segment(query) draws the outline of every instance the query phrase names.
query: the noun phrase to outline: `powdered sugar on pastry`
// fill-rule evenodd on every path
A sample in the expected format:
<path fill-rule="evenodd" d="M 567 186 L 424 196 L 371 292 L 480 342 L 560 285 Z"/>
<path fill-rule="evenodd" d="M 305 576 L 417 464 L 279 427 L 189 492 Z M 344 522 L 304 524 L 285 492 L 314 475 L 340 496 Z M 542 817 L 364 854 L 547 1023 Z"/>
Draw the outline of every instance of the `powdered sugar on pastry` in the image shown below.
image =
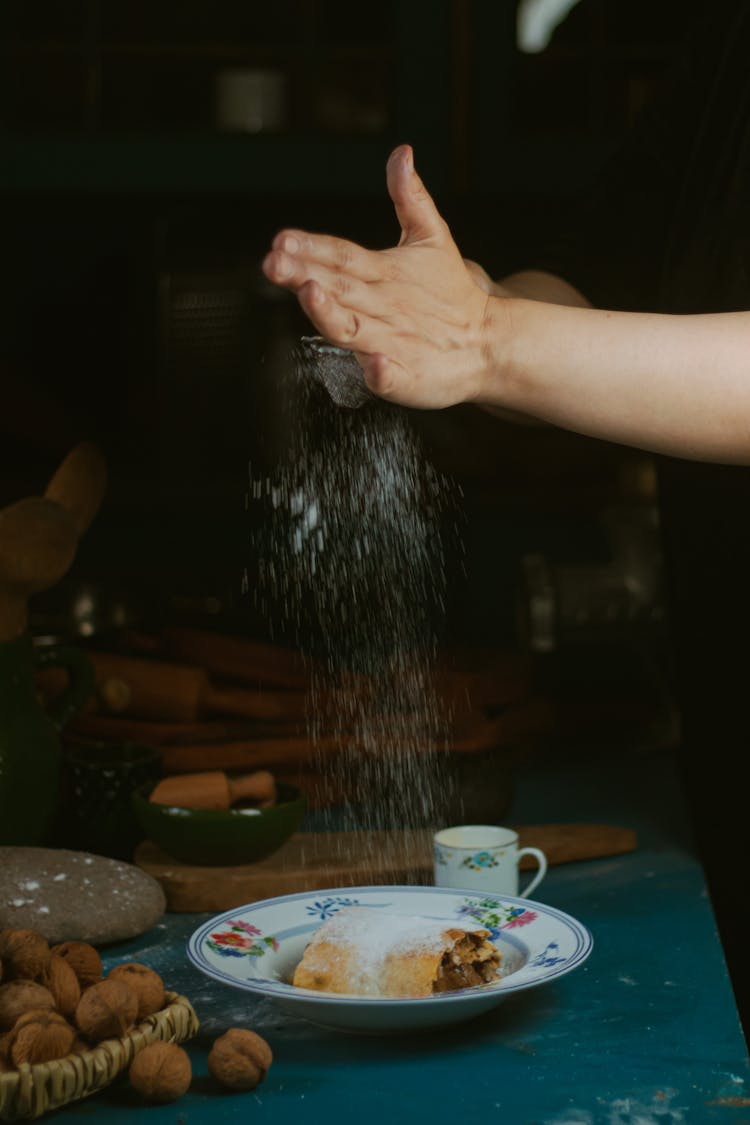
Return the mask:
<path fill-rule="evenodd" d="M 350 907 L 337 912 L 316 931 L 294 975 L 293 984 L 309 989 L 370 996 L 427 996 L 436 991 L 446 991 L 488 982 L 497 978 L 501 953 L 487 939 L 490 932 L 480 926 L 412 915 L 390 914 L 369 908 Z"/>

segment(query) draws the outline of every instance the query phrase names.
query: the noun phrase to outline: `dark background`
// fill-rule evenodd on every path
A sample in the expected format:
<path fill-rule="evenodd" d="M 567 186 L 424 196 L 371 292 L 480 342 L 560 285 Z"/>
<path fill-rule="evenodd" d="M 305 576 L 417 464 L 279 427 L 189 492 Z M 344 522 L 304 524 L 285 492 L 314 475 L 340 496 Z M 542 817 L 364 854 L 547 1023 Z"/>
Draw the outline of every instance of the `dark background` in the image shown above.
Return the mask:
<path fill-rule="evenodd" d="M 258 267 L 275 231 L 284 224 L 333 231 L 371 246 L 389 245 L 399 234 L 384 188 L 384 162 L 392 146 L 407 139 L 465 255 L 479 261 L 496 277 L 520 264 L 569 222 L 606 153 L 614 149 L 677 48 L 686 5 L 583 2 L 576 7 L 541 55 L 518 51 L 514 2 L 391 2 L 363 8 L 331 0 L 285 0 L 272 4 L 133 3 L 117 0 L 49 2 L 8 5 L 0 106 L 3 273 L 0 354 L 6 397 L 0 420 L 3 445 L 0 503 L 36 491 L 74 440 L 90 435 L 105 448 L 111 475 L 108 503 L 78 562 L 130 584 L 232 598 L 247 532 L 242 502 L 249 459 L 258 467 L 272 462 L 286 438 L 274 397 L 277 366 L 306 325 L 291 299 L 265 284 Z M 479 539 L 476 565 L 488 571 L 478 612 L 463 598 L 453 626 L 494 644 L 516 634 L 512 586 L 519 554 L 536 548 L 579 557 L 570 521 L 578 521 L 585 557 L 601 548 L 587 523 L 591 513 L 651 488 L 641 456 L 571 435 L 521 431 L 462 407 L 438 416 L 415 416 L 435 461 L 462 481 Z M 285 83 L 284 119 L 274 129 L 252 135 L 222 131 L 216 122 L 216 75 L 233 68 L 275 70 Z"/>
<path fill-rule="evenodd" d="M 307 327 L 293 300 L 264 282 L 258 265 L 280 226 L 327 230 L 373 247 L 392 244 L 399 236 L 384 184 L 384 163 L 392 146 L 406 140 L 463 253 L 497 276 L 523 265 L 576 218 L 604 160 L 622 141 L 676 54 L 696 5 L 675 0 L 581 0 L 538 54 L 519 49 L 516 0 L 401 0 L 361 6 L 336 0 L 213 1 L 17 0 L 5 6 L 0 75 L 0 168 L 3 298 L 0 304 L 0 506 L 39 491 L 62 457 L 79 439 L 94 439 L 106 453 L 110 476 L 106 504 L 81 547 L 70 582 L 85 578 L 123 595 L 146 626 L 180 616 L 231 630 L 264 633 L 268 626 L 241 588 L 248 557 L 247 472 L 271 471 L 289 436 L 277 389 L 291 348 Z M 656 466 L 645 455 L 570 434 L 504 424 L 468 407 L 412 417 L 431 459 L 462 487 L 466 567 L 450 556 L 446 643 L 532 650 L 539 689 L 558 703 L 557 747 L 567 753 L 629 753 L 647 778 L 649 754 L 679 744 L 680 692 L 676 685 L 658 528 L 660 514 Z M 722 812 L 700 795 L 705 747 L 686 749 L 686 779 L 738 995 L 746 991 L 739 899 L 713 829 Z M 274 71 L 284 85 L 283 113 L 258 133 L 226 130 L 216 117 L 218 75 L 233 69 Z M 42 632 L 65 590 L 40 598 L 33 625 Z M 533 620 L 532 593 L 552 598 L 554 627 Z"/>

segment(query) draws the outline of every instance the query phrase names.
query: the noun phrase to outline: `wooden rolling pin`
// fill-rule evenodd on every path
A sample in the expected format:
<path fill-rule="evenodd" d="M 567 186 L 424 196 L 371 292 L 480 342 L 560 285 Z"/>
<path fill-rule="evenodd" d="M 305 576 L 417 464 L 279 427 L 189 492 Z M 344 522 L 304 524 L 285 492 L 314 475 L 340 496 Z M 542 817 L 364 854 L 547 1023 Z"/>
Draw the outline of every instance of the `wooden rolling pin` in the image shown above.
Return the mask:
<path fill-rule="evenodd" d="M 186 743 L 163 745 L 164 767 L 171 773 L 191 772 L 205 769 L 250 770 L 266 767 L 270 768 L 303 769 L 313 763 L 333 756 L 361 744 L 346 731 L 313 739 L 300 735 L 271 736 L 211 743 Z M 482 715 L 464 716 L 454 731 L 449 731 L 447 750 L 462 754 L 473 754 L 516 746 L 524 736 L 548 729 L 549 715 L 543 701 L 537 707 L 527 708 L 525 704 L 519 705 L 519 715 L 514 707 L 499 716 L 489 719 Z M 427 751 L 434 748 L 427 739 L 423 748 Z"/>
<path fill-rule="evenodd" d="M 204 668 L 212 677 L 252 686 L 266 686 L 290 690 L 303 690 L 309 683 L 309 674 L 301 655 L 293 650 L 269 642 L 197 629 L 169 627 L 156 634 L 133 630 L 126 631 L 121 638 L 127 649 L 136 654 L 148 654 L 165 659 L 172 659 Z"/>
<path fill-rule="evenodd" d="M 173 744 L 185 745 L 247 739 L 294 736 L 300 733 L 300 721 L 264 720 L 236 718 L 207 720 L 195 722 L 169 722 L 99 714 L 84 714 L 76 717 L 69 725 L 69 732 L 88 738 L 132 741 L 158 746 Z M 64 684 L 62 677 L 49 677 L 46 673 L 37 677 L 37 684 L 42 683 L 45 697 L 51 698 L 60 693 Z"/>
<path fill-rule="evenodd" d="M 264 691 L 213 686 L 205 671 L 200 668 L 109 653 L 89 651 L 94 668 L 100 705 L 106 712 L 149 719 L 195 721 L 204 716 L 214 714 L 236 715 L 263 720 L 300 718 L 304 715 L 306 698 L 303 692 Z"/>
<path fill-rule="evenodd" d="M 230 778 L 221 770 L 165 778 L 156 785 L 149 798 L 151 802 L 193 809 L 228 809 L 239 800 L 250 799 L 258 802 L 260 808 L 268 807 L 275 803 L 277 795 L 276 785 L 273 775 L 268 771 L 258 771 L 238 778 Z"/>
<path fill-rule="evenodd" d="M 171 657 L 206 669 L 208 673 L 220 679 L 232 680 L 250 685 L 259 684 L 302 691 L 307 687 L 308 677 L 301 657 L 294 651 L 271 643 L 187 628 L 167 628 L 162 635 L 166 653 Z"/>
<path fill-rule="evenodd" d="M 455 715 L 466 710 L 497 709 L 528 696 L 531 691 L 531 662 L 525 654 L 486 649 L 459 649 L 454 652 L 444 652 L 439 655 L 434 675 L 434 682 L 438 695 Z"/>
<path fill-rule="evenodd" d="M 252 770 L 282 767 L 296 769 L 307 765 L 320 756 L 329 757 L 346 749 L 346 741 L 339 738 L 316 739 L 314 744 L 310 739 L 302 736 L 292 736 L 206 744 L 166 745 L 162 747 L 164 769 L 172 773 L 188 773 L 212 769 L 231 770 Z"/>

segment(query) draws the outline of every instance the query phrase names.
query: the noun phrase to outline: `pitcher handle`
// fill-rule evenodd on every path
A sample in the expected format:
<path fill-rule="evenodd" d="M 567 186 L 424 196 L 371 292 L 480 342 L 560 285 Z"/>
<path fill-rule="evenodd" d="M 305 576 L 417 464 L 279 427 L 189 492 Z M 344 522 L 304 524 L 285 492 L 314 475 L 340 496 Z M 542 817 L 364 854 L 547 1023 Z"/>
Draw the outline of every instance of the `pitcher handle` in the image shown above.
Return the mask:
<path fill-rule="evenodd" d="M 82 709 L 95 691 L 95 679 L 92 665 L 87 655 L 81 650 L 71 646 L 53 645 L 34 649 L 35 665 L 40 668 L 51 667 L 62 667 L 68 672 L 69 680 L 68 685 L 58 698 L 51 702 L 47 708 L 50 719 L 59 731 Z"/>

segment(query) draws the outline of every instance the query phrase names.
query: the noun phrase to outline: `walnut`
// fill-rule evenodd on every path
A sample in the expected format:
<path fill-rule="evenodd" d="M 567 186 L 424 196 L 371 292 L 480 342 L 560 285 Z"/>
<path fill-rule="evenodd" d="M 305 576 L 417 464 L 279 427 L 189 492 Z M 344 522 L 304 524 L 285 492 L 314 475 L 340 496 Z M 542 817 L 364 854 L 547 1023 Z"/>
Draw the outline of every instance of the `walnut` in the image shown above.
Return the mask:
<path fill-rule="evenodd" d="M 173 1043 L 165 1042 L 155 1042 L 147 1046 L 136 1055 L 129 1072 L 130 1081 L 135 1090 L 149 1101 L 163 1103 L 175 1101 L 187 1091 L 190 1085 L 192 1072 L 190 1060 L 185 1050 Z"/>
<path fill-rule="evenodd" d="M 164 984 L 160 976 L 153 970 L 144 965 L 137 963 L 125 963 L 110 970 L 107 979 L 112 980 L 122 980 L 135 992 L 138 998 L 138 1010 L 137 1015 L 138 1021 L 158 1011 L 165 1005 L 165 991 Z"/>
<path fill-rule="evenodd" d="M 70 966 L 76 974 L 82 990 L 102 980 L 103 975 L 101 959 L 96 949 L 88 943 L 77 941 L 69 941 L 53 946 L 51 952 L 63 958 Z"/>
<path fill-rule="evenodd" d="M 46 1010 L 34 1010 L 27 1013 L 19 1019 L 12 1030 L 11 1057 L 13 1064 L 17 1067 L 24 1063 L 34 1064 L 61 1058 L 69 1053 L 75 1038 L 75 1031 L 58 1012 Z"/>
<path fill-rule="evenodd" d="M 252 1090 L 264 1080 L 273 1058 L 271 1049 L 266 1041 L 254 1032 L 246 1029 L 232 1028 L 214 1042 L 208 1057 L 208 1069 L 212 1076 L 221 1084 L 235 1090 Z"/>
<path fill-rule="evenodd" d="M 53 1009 L 55 1005 L 54 998 L 48 989 L 37 983 L 22 979 L 0 985 L 0 1030 L 9 1030 L 23 1014 L 33 1009 Z"/>
<path fill-rule="evenodd" d="M 51 956 L 48 965 L 39 977 L 39 983 L 46 987 L 53 996 L 56 1008 L 65 1016 L 73 1016 L 81 996 L 81 988 L 75 973 L 68 962 L 56 954 Z"/>
<path fill-rule="evenodd" d="M 0 956 L 5 974 L 9 978 L 36 979 L 46 967 L 50 957 L 50 948 L 46 939 L 31 929 L 7 930 L 0 931 Z"/>
<path fill-rule="evenodd" d="M 120 980 L 105 980 L 91 986 L 84 991 L 75 1013 L 75 1021 L 78 1028 L 87 1039 L 96 1042 L 109 1038 L 119 1037 L 135 1023 L 138 1007 L 138 997 L 129 986 Z"/>

